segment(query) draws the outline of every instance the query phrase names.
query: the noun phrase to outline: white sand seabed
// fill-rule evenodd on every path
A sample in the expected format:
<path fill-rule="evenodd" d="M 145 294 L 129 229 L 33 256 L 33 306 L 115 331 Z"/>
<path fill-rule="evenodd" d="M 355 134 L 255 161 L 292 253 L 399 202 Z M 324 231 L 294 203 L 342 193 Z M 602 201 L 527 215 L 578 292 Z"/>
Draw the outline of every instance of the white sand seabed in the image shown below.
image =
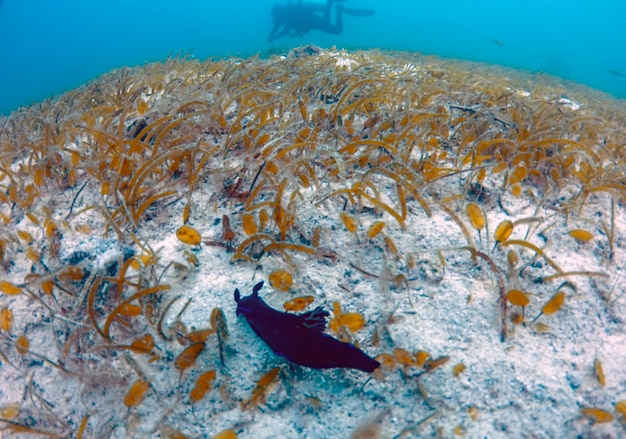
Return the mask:
<path fill-rule="evenodd" d="M 296 267 L 291 293 L 275 291 L 267 281 L 268 274 L 286 265 L 280 255 L 263 256 L 258 267 L 231 262 L 232 254 L 220 247 L 205 244 L 192 248 L 175 237 L 185 200 L 151 212 L 136 234 L 157 253 L 161 283 L 170 285 L 167 298 L 179 297 L 163 320 L 164 328 L 173 328 L 177 314 L 188 329 L 208 328 L 210 312 L 218 306 L 225 314 L 229 335 L 223 344 L 225 364 L 221 366 L 217 339 L 213 335 L 194 366 L 181 375 L 171 364 L 183 348 L 175 342 L 161 341 L 154 326 L 144 320 L 140 323 L 155 337 L 159 359 L 151 363 L 148 356 L 112 348 L 107 354 L 91 351 L 106 342 L 92 335 L 83 353 L 65 364 L 71 375 L 48 364 L 63 361 L 62 331 L 90 330 L 88 319 L 77 321 L 80 310 L 57 307 L 52 297 L 41 297 L 58 314 L 53 317 L 43 305 L 25 295 L 0 295 L 0 308 L 9 307 L 15 316 L 12 330 L 0 338 L 0 349 L 15 367 L 0 359 L 0 408 L 16 402 L 21 411 L 16 419 L 35 429 L 75 433 L 84 414 L 91 414 L 85 437 L 171 437 L 177 430 L 190 437 L 209 437 L 231 427 L 239 438 L 342 438 L 371 421 L 372 437 L 563 438 L 580 437 L 617 438 L 626 436 L 626 425 L 613 410 L 616 403 L 626 399 L 626 297 L 622 263 L 625 259 L 626 214 L 621 203 L 616 204 L 614 258 L 606 262 L 607 238 L 597 224 L 608 219 L 609 196 L 593 195 L 577 217 L 556 216 L 527 195 L 494 197 L 481 203 L 488 221 L 488 233 L 473 230 L 460 206 L 456 214 L 465 222 L 479 250 L 501 262 L 510 248 L 494 247 L 493 231 L 503 220 L 538 219 L 516 227 L 510 239 L 529 240 L 565 271 L 604 272 L 608 277 L 570 276 L 544 283 L 527 281 L 550 274 L 548 262 L 525 249 L 519 249 L 526 278 L 516 285 L 531 297 L 524 324 L 509 324 L 506 340 L 502 341 L 498 279 L 486 262 L 459 248 L 468 244 L 459 227 L 446 212 L 434 206 L 430 218 L 416 200 L 408 199 L 406 229 L 391 226 L 396 220 L 384 212 L 357 214 L 360 224 L 357 236 L 348 233 L 339 219 L 341 203 L 324 200 L 314 191 L 303 191 L 298 214 L 299 225 L 324 227 L 320 245 L 337 253 L 336 260 L 290 252 Z M 247 295 L 258 280 L 266 280 L 260 297 L 277 310 L 291 297 L 309 294 L 316 297 L 311 308 L 320 305 L 331 311 L 336 300 L 345 312 L 362 313 L 366 326 L 353 335 L 362 350 L 373 357 L 400 347 L 412 353 L 423 349 L 433 358 L 448 356 L 450 361 L 431 371 L 399 367 L 375 379 L 355 370 L 318 370 L 292 365 L 274 354 L 235 313 L 234 288 Z M 120 243 L 113 235 L 87 234 L 64 231 L 58 260 L 67 260 L 84 251 L 80 265 L 100 274 L 124 258 L 125 247 L 141 253 L 134 243 Z M 190 223 L 206 241 L 220 241 L 222 215 L 234 216 L 233 204 L 217 202 L 211 180 L 193 194 L 193 212 Z M 273 367 L 281 367 L 279 375 L 260 407 L 243 411 L 240 402 L 250 397 L 256 382 Z M 364 235 L 373 219 L 383 219 L 400 255 L 395 258 Z M 213 369 L 218 373 L 212 389 L 203 400 L 193 405 L 186 398 L 199 372 Z M 13 255 L 9 270 L 0 271 L 0 278 L 22 285 L 33 266 L 24 253 Z M 139 376 L 152 385 L 141 405 L 128 409 L 122 403 L 128 388 Z M 563 281 L 571 281 L 576 289 L 565 287 L 566 302 L 556 313 L 535 318 Z M 77 190 L 50 188 L 41 194 L 41 203 L 69 207 Z M 88 184 L 76 200 L 75 211 L 100 201 L 99 188 Z M 5 235 L 21 229 L 39 237 L 42 230 L 25 216 L 6 226 Z M 597 408 L 613 413 L 614 420 L 601 424 L 582 414 L 581 408 Z M 102 217 L 89 210 L 75 219 L 95 230 L 102 226 Z M 12 345 L 20 334 L 28 335 L 31 353 L 18 355 Z M 579 242 L 567 233 L 574 228 L 593 229 L 594 240 Z M 380 179 L 381 197 L 394 200 L 396 187 Z M 450 178 L 440 183 L 442 193 L 454 192 L 460 178 Z M 602 387 L 593 364 L 600 360 L 607 382 Z M 498 188 L 497 176 L 487 176 L 484 187 Z M 400 271 L 409 279 L 408 286 L 391 278 Z M 123 340 L 124 327 L 113 323 L 116 336 Z M 452 370 L 460 362 L 466 367 L 457 377 Z M 412 255 L 416 263 L 407 269 L 405 255 Z M 375 329 L 381 339 L 376 347 L 371 341 Z M 517 280 L 508 278 L 507 288 L 515 288 Z M 21 437 L 6 430 L 0 437 Z M 188 263 L 190 250 L 199 264 Z M 13 425 L 0 419 L 0 427 Z M 522 310 L 509 307 L 509 314 Z"/>

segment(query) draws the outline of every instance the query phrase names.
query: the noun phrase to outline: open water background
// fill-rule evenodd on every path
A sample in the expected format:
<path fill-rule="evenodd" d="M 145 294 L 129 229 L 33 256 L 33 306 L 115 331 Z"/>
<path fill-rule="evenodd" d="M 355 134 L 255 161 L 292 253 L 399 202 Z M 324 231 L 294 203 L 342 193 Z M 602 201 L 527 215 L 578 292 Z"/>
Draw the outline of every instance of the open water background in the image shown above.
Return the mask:
<path fill-rule="evenodd" d="M 183 53 L 202 59 L 209 57 L 264 55 L 311 43 L 326 47 L 395 49 L 484 62 L 543 72 L 579 82 L 609 93 L 618 98 L 626 98 L 626 0 L 527 0 L 523 1 L 477 0 L 422 1 L 412 0 L 346 0 L 347 7 L 375 9 L 372 18 L 345 16 L 343 35 L 335 36 L 314 31 L 301 38 L 284 38 L 269 45 L 267 38 L 272 25 L 270 11 L 273 4 L 287 1 L 258 0 L 0 0 L 0 114 L 7 114 L 20 107 L 76 87 L 114 68 L 161 60 L 168 56 Z"/>

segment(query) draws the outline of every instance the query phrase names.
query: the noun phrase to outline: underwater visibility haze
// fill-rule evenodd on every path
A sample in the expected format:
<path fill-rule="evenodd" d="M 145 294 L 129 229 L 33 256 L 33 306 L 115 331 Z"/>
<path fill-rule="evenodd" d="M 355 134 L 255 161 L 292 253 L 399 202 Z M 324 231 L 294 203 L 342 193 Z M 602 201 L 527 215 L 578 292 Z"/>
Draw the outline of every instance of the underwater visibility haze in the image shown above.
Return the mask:
<path fill-rule="evenodd" d="M 626 276 L 626 77 L 626 2 L 614 0 L 553 2 L 346 0 L 313 3 L 293 1 L 135 0 L 0 0 L 0 437 L 137 437 L 239 439 L 263 438 L 548 437 L 623 437 L 626 426 Z"/>
<path fill-rule="evenodd" d="M 268 43 L 267 38 L 272 27 L 270 12 L 274 4 L 286 4 L 287 0 L 247 0 L 223 2 L 204 0 L 171 1 L 167 0 L 103 1 L 53 0 L 3 0 L 0 5 L 0 114 L 7 114 L 16 108 L 74 88 L 114 68 L 161 60 L 170 55 L 188 53 L 197 58 L 262 55 L 285 51 L 292 47 L 306 44 L 351 49 L 375 48 L 408 51 L 504 65 L 558 76 L 582 83 L 621 98 L 626 96 L 626 2 L 621 0 L 518 1 L 504 2 L 492 0 L 430 2 L 409 0 L 346 0 L 346 8 L 374 10 L 375 14 L 369 17 L 345 15 L 342 35 L 333 35 L 314 30 L 301 37 L 285 37 Z"/>

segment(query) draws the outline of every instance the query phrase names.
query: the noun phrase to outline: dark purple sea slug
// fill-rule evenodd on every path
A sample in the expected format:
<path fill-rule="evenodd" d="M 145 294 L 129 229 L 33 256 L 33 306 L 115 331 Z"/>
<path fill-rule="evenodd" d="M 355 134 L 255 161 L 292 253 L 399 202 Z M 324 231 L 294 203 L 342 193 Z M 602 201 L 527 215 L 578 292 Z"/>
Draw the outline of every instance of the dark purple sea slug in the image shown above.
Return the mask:
<path fill-rule="evenodd" d="M 243 315 L 253 330 L 271 349 L 274 353 L 294 363 L 316 369 L 327 368 L 352 368 L 371 373 L 381 364 L 350 343 L 342 342 L 324 333 L 328 312 L 321 307 L 317 307 L 312 311 L 301 314 L 292 314 L 279 311 L 269 307 L 257 294 L 263 285 L 263 281 L 253 286 L 253 294 L 242 298 L 239 290 L 235 289 L 234 297 L 237 304 L 236 316 Z"/>

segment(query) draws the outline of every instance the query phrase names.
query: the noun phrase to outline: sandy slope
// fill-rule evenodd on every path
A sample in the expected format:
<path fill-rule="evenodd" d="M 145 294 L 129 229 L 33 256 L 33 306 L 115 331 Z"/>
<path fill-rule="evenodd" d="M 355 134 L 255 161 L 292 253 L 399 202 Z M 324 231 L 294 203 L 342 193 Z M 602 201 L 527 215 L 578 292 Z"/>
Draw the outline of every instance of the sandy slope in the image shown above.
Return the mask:
<path fill-rule="evenodd" d="M 230 428 L 240 437 L 496 437 L 620 437 L 626 433 L 614 404 L 626 399 L 626 303 L 623 272 L 625 221 L 623 197 L 624 104 L 549 78 L 430 58 L 362 52 L 320 52 L 312 56 L 204 63 L 177 61 L 113 73 L 80 90 L 2 120 L 0 185 L 6 198 L 2 206 L 4 255 L 0 279 L 20 288 L 20 295 L 0 294 L 0 307 L 12 310 L 11 331 L 0 331 L 0 413 L 7 438 L 21 426 L 33 432 L 72 437 L 86 418 L 85 437 L 207 437 Z M 438 367 L 397 364 L 373 375 L 351 370 L 317 370 L 291 365 L 273 353 L 235 313 L 234 288 L 247 295 L 258 279 L 267 281 L 261 295 L 275 309 L 294 296 L 313 295 L 313 305 L 363 315 L 365 326 L 349 336 L 369 355 L 427 352 L 431 359 L 450 357 Z M 496 152 L 483 148 L 484 162 L 474 165 L 470 149 L 484 140 L 506 137 L 524 146 L 520 126 L 539 132 L 538 111 L 550 115 L 554 128 L 544 138 L 565 138 L 586 146 L 551 144 L 542 160 L 527 164 L 528 176 L 519 182 L 519 194 L 508 181 L 520 162 L 511 150 L 507 170 L 496 172 Z M 257 197 L 271 211 L 284 175 L 284 207 L 294 215 L 283 236 L 275 212 L 263 232 L 272 239 L 303 247 L 262 253 L 267 238 L 238 251 L 250 260 L 233 262 L 234 249 L 247 238 L 241 224 L 243 212 L 252 212 L 258 224 L 260 209 L 245 203 L 248 189 L 265 181 Z M 174 363 L 187 344 L 185 333 L 209 327 L 212 309 L 222 309 L 230 336 L 220 344 L 213 333 L 199 357 L 181 373 Z M 139 290 L 165 284 L 168 289 L 138 301 L 140 315 L 110 320 L 110 341 L 100 334 L 115 307 Z M 362 80 L 369 77 L 385 78 L 379 100 L 354 107 L 350 128 L 327 122 L 334 111 L 348 119 L 346 107 L 382 87 Z M 423 167 L 425 156 L 442 169 L 417 183 L 390 167 L 403 160 Z M 131 205 L 127 193 L 142 165 L 175 146 L 182 150 L 152 167 Z M 281 369 L 257 407 L 242 408 L 260 378 L 274 367 Z M 101 132 L 150 145 L 140 153 L 124 150 L 120 157 L 139 158 L 125 170 L 111 150 L 132 147 L 97 134 Z M 201 401 L 191 405 L 188 395 L 201 371 L 216 370 L 212 388 Z M 161 138 L 135 127 L 142 120 L 152 124 L 167 115 L 184 120 Z M 191 207 L 188 223 L 202 235 L 203 244 L 191 247 L 176 237 L 186 205 Z M 195 167 L 184 164 L 192 147 L 209 153 L 193 189 L 188 189 Z M 268 275 L 282 268 L 294 277 L 289 293 L 268 286 Z M 151 385 L 135 407 L 125 407 L 124 396 L 138 379 Z M 255 80 L 257 95 L 274 102 L 262 120 L 259 100 L 244 101 L 245 83 Z M 423 93 L 408 113 L 405 104 L 383 100 L 395 90 Z M 526 291 L 531 303 L 523 310 L 500 299 L 510 289 Z M 475 231 L 465 210 L 475 202 L 486 215 L 487 228 Z M 566 292 L 565 303 L 554 314 L 537 317 L 556 291 Z M 508 242 L 495 246 L 494 230 L 505 220 L 516 224 Z M 403 113 L 416 115 L 411 140 L 398 141 Z M 156 345 L 143 353 L 124 347 L 148 333 Z M 318 182 L 305 185 L 297 161 L 304 159 L 315 171 Z M 546 164 L 575 157 L 557 181 Z M 581 409 L 603 409 L 613 416 L 608 422 L 596 422 Z M 223 215 L 228 215 L 236 238 L 224 247 Z M 361 144 L 354 153 L 348 146 L 373 137 L 395 149 Z M 341 211 L 357 220 L 357 232 L 350 233 L 340 218 Z M 29 352 L 19 355 L 14 344 L 22 334 L 30 341 Z M 34 179 L 37 166 L 56 168 L 40 184 Z M 593 239 L 581 242 L 568 233 L 576 228 L 592 232 Z M 386 225 L 381 234 L 369 239 L 368 227 L 381 219 Z M 142 199 L 172 189 L 137 214 Z M 297 138 L 305 127 L 316 129 L 316 138 Z M 279 151 L 299 141 L 306 145 L 290 154 Z M 607 382 L 601 385 L 594 361 L 599 360 Z M 362 193 L 345 191 L 357 182 L 366 182 Z M 54 281 L 53 296 L 45 294 L 45 281 Z M 584 182 L 586 166 L 593 166 L 596 174 Z M 365 166 L 352 159 L 359 153 L 369 158 Z M 345 78 L 346 88 L 336 87 L 333 77 Z M 81 269 L 74 277 L 64 271 L 70 265 Z M 430 122 L 421 122 L 419 115 L 437 113 Z M 478 186 L 474 185 L 479 169 L 487 169 Z M 560 272 L 592 273 L 548 278 Z M 11 186 L 20 183 L 20 196 L 11 195 Z M 398 182 L 416 189 L 405 189 L 403 203 Z M 133 260 L 125 276 L 120 278 L 121 267 Z M 419 146 L 403 157 L 410 141 Z M 401 221 L 372 198 L 401 215 Z M 201 169 L 199 155 L 189 159 Z M 319 225 L 319 242 L 311 242 Z M 511 265 L 511 250 L 520 261 Z M 541 248 L 540 254 L 520 241 Z M 102 189 L 107 180 L 116 190 Z M 51 221 L 59 232 L 47 230 Z"/>

